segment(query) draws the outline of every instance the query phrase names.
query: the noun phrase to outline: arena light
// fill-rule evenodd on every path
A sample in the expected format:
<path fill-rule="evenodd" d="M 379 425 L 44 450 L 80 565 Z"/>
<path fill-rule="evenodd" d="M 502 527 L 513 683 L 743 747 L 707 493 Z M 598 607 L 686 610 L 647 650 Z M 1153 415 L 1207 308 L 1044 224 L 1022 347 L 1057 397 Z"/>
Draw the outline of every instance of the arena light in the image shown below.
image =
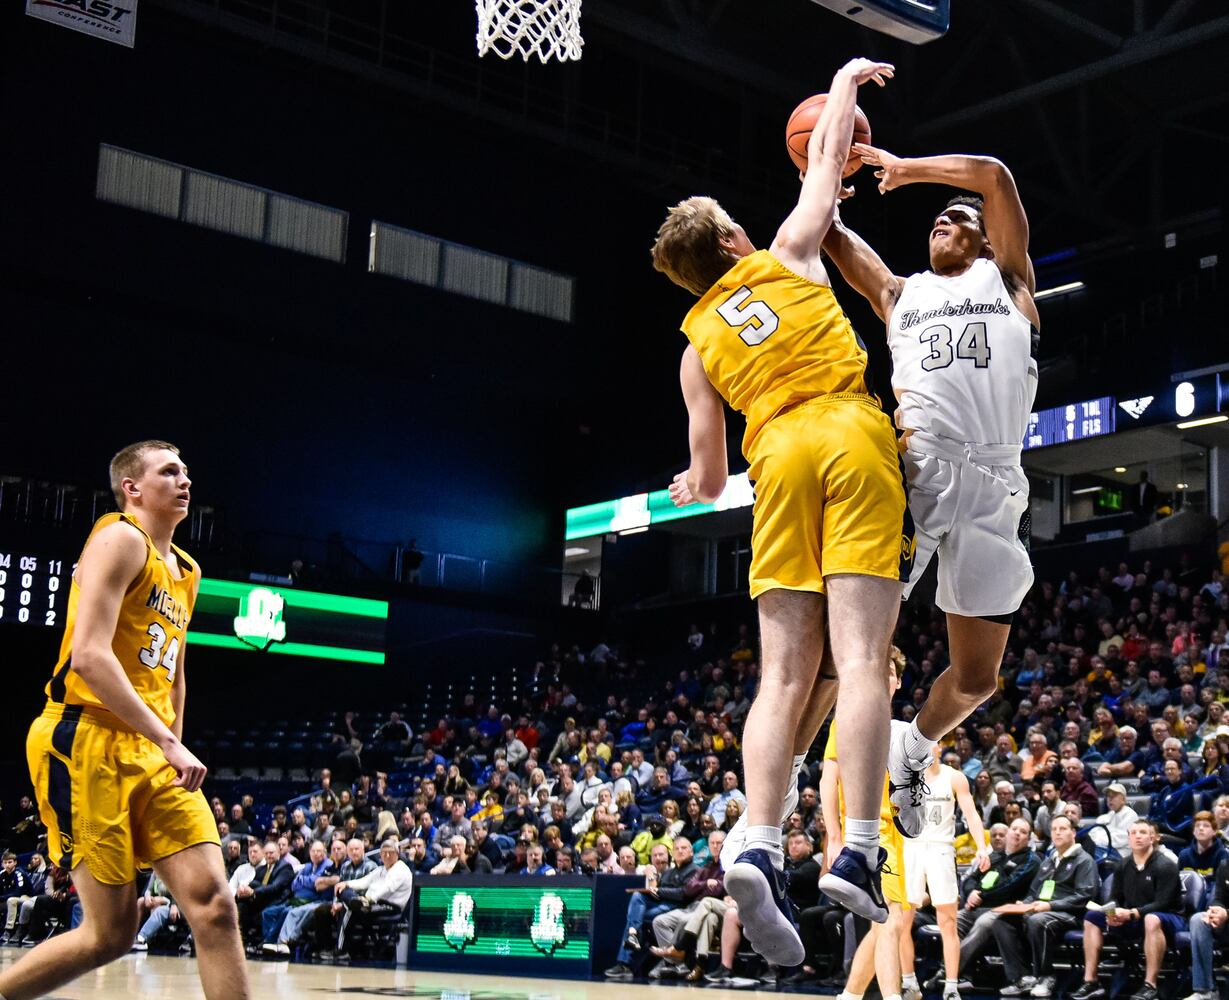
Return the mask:
<path fill-rule="evenodd" d="M 1179 429 L 1187 429 L 1229 421 L 1229 415 L 1219 415 L 1208 417 L 1177 423 L 1176 426 Z"/>
<path fill-rule="evenodd" d="M 1085 285 L 1084 281 L 1076 281 L 1038 291 L 1033 295 L 1036 302 L 1044 299 L 1066 294 L 1084 289 Z"/>
<path fill-rule="evenodd" d="M 1101 486 L 1092 486 L 1079 489 L 1072 490 L 1072 495 L 1080 495 L 1100 492 L 1102 488 Z"/>
<path fill-rule="evenodd" d="M 1127 469 L 1128 468 L 1121 466 L 1114 467 L 1114 472 L 1119 474 L 1126 473 Z"/>
<path fill-rule="evenodd" d="M 1176 488 L 1179 490 L 1184 490 L 1189 488 L 1189 484 L 1182 482 L 1176 483 Z"/>

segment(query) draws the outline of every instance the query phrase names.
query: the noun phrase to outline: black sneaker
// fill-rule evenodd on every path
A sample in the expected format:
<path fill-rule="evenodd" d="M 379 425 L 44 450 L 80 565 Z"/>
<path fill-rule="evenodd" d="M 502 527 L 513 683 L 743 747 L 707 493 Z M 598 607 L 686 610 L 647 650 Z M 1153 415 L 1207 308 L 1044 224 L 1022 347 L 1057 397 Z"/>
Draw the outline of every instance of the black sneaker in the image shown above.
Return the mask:
<path fill-rule="evenodd" d="M 620 962 L 604 971 L 604 976 L 608 979 L 623 981 L 631 981 L 634 977 L 633 971 L 625 964 Z"/>
<path fill-rule="evenodd" d="M 632 927 L 628 930 L 626 938 L 624 943 L 631 951 L 638 952 L 642 950 L 642 945 L 639 939 L 637 928 Z"/>
<path fill-rule="evenodd" d="M 1159 993 L 1157 986 L 1145 982 L 1141 986 L 1132 996 L 1130 1000 L 1157 1000 Z"/>
<path fill-rule="evenodd" d="M 795 985 L 812 983 L 818 981 L 818 974 L 801 969 L 800 970 L 785 978 L 780 981 L 782 985 Z"/>
<path fill-rule="evenodd" d="M 718 983 L 728 981 L 732 976 L 732 970 L 723 966 L 719 966 L 714 971 L 709 973 L 704 976 L 705 981 L 711 983 Z"/>
<path fill-rule="evenodd" d="M 1078 989 L 1069 995 L 1069 1000 L 1105 1000 L 1106 996 L 1106 991 L 1100 987 L 1099 982 L 1090 982 L 1084 981 Z M 1155 999 L 1155 991 L 1153 996 Z"/>

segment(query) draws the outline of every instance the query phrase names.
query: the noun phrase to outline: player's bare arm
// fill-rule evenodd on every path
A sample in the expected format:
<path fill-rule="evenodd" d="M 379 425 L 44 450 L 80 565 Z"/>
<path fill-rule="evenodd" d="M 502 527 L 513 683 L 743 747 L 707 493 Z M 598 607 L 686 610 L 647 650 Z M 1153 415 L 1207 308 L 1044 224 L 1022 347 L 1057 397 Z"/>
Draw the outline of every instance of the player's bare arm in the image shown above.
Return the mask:
<path fill-rule="evenodd" d="M 967 777 L 958 771 L 952 777 L 953 792 L 969 832 L 978 848 L 973 864 L 981 871 L 986 871 L 989 867 L 989 850 L 981 817 L 971 793 Z"/>
<path fill-rule="evenodd" d="M 868 301 L 878 317 L 886 324 L 904 286 L 905 279 L 893 274 L 875 250 L 859 235 L 844 224 L 838 208 L 834 213 L 832 222 L 822 244 L 823 250 L 836 265 L 844 280 Z"/>
<path fill-rule="evenodd" d="M 689 420 L 690 465 L 687 471 L 677 474 L 669 488 L 671 499 L 676 506 L 684 506 L 694 502 L 713 503 L 725 488 L 728 475 L 724 402 L 708 379 L 698 354 L 690 345 L 684 351 L 680 367 L 680 382 Z"/>
<path fill-rule="evenodd" d="M 797 205 L 778 230 L 770 251 L 781 262 L 804 277 L 826 282 L 827 278 L 820 257 L 820 245 L 831 224 L 842 187 L 841 180 L 852 142 L 857 87 L 872 80 L 882 87 L 894 73 L 892 65 L 859 58 L 848 62 L 834 77 L 824 108 L 808 142 L 808 166 Z"/>
<path fill-rule="evenodd" d="M 143 568 L 146 556 L 146 542 L 139 532 L 130 525 L 118 522 L 99 531 L 86 547 L 76 572 L 80 590 L 71 669 L 78 673 L 104 705 L 122 721 L 155 743 L 178 773 L 177 782 L 193 792 L 203 783 L 206 769 L 138 695 L 111 648 L 124 593 Z"/>
<path fill-rule="evenodd" d="M 856 143 L 854 149 L 867 165 L 875 167 L 881 194 L 910 183 L 931 183 L 944 184 L 974 192 L 983 198 L 986 234 L 994 253 L 994 259 L 1019 306 L 1036 325 L 1037 313 L 1032 297 L 1035 290 L 1034 270 L 1028 255 L 1029 227 L 1027 217 L 1011 172 L 1002 162 L 993 157 L 957 154 L 917 158 L 900 158 L 882 149 Z"/>

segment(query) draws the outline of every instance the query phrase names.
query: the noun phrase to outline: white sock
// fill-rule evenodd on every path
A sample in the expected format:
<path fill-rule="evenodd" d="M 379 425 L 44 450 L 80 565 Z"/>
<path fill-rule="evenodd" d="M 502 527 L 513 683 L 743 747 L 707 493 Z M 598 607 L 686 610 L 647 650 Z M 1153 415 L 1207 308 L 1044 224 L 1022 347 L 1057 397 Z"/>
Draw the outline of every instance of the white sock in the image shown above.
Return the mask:
<path fill-rule="evenodd" d="M 878 819 L 867 820 L 847 819 L 845 825 L 845 837 L 847 846 L 861 853 L 866 860 L 869 867 L 873 870 L 877 867 L 878 862 L 879 840 L 879 827 L 880 823 Z"/>
<path fill-rule="evenodd" d="M 916 718 L 910 723 L 904 739 L 905 754 L 912 760 L 920 762 L 928 760 L 938 742 L 923 735 L 919 730 Z"/>
<path fill-rule="evenodd" d="M 907 987 L 918 988 L 919 985 L 916 973 L 902 974 L 902 986 Z"/>
<path fill-rule="evenodd" d="M 839 995 L 838 1000 L 862 1000 L 864 993 L 854 993 L 844 989 Z"/>
<path fill-rule="evenodd" d="M 902 999 L 899 993 L 895 993 L 884 997 L 884 1000 L 902 1000 Z"/>
<path fill-rule="evenodd" d="M 958 992 L 958 979 L 945 979 L 944 984 L 944 993 Z"/>
<path fill-rule="evenodd" d="M 759 849 L 767 850 L 775 867 L 783 867 L 784 856 L 781 844 L 781 832 L 778 827 L 770 826 L 752 826 L 748 825 L 744 850 Z"/>

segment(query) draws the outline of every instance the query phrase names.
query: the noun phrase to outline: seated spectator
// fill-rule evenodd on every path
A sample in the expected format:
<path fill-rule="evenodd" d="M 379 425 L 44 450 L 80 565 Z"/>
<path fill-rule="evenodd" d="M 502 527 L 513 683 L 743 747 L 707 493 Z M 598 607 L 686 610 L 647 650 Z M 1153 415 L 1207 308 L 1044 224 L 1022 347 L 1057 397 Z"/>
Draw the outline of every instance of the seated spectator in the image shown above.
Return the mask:
<path fill-rule="evenodd" d="M 1117 745 L 1104 755 L 1104 761 L 1096 768 L 1098 776 L 1123 777 L 1138 776 L 1145 768 L 1147 754 L 1137 747 L 1137 733 L 1134 727 L 1124 725 L 1119 728 Z"/>
<path fill-rule="evenodd" d="M 719 927 L 726 908 L 723 879 L 719 861 L 714 858 L 701 867 L 697 867 L 682 887 L 682 905 L 658 915 L 651 921 L 657 945 L 650 949 L 654 955 L 679 967 L 689 982 L 699 981 L 704 973 L 702 963 L 709 955 L 709 942 Z M 811 857 L 810 846 L 803 836 L 793 852 L 801 855 L 795 862 L 794 868 Z M 719 857 L 723 837 L 719 832 L 710 848 Z M 818 884 L 819 866 L 815 864 L 812 881 Z M 803 879 L 804 875 L 800 873 L 796 877 Z"/>
<path fill-rule="evenodd" d="M 0 945 L 20 943 L 16 933 L 19 914 L 24 906 L 33 907 L 33 900 L 43 893 L 48 873 L 48 868 L 42 855 L 36 852 L 32 855 L 26 873 L 26 891 L 23 895 L 9 897 L 6 901 L 7 913 L 3 935 L 0 938 Z"/>
<path fill-rule="evenodd" d="M 457 835 L 441 843 L 440 850 L 441 856 L 439 861 L 430 871 L 430 875 L 468 874 L 470 870 L 467 859 L 468 849 L 468 843 L 463 836 Z"/>
<path fill-rule="evenodd" d="M 647 787 L 642 787 L 636 799 L 637 803 L 642 810 L 648 812 L 659 812 L 663 803 L 667 800 L 685 800 L 687 796 L 686 790 L 671 784 L 666 767 L 659 766 L 653 770 L 650 782 Z M 735 787 L 737 782 L 736 776 L 734 781 Z M 712 806 L 710 801 L 710 811 Z"/>
<path fill-rule="evenodd" d="M 338 953 L 348 953 L 353 923 L 399 917 L 409 901 L 412 890 L 412 873 L 400 858 L 397 841 L 390 839 L 382 844 L 380 850 L 381 864 L 375 867 L 367 874 L 356 879 L 339 881 L 334 888 L 336 899 L 331 908 L 331 914 L 338 923 Z M 327 960 L 335 957 L 336 953 L 324 952 L 321 957 Z"/>
<path fill-rule="evenodd" d="M 1116 908 L 1109 911 L 1090 911 L 1084 917 L 1084 983 L 1071 996 L 1071 1000 L 1099 1000 L 1107 995 L 1099 985 L 1097 973 L 1103 941 L 1106 935 L 1121 940 L 1143 940 L 1145 960 L 1144 983 L 1133 996 L 1133 1000 L 1157 1000 L 1157 978 L 1166 948 L 1172 944 L 1174 935 L 1187 924 L 1182 917 L 1182 890 L 1177 866 L 1153 848 L 1153 826 L 1148 820 L 1138 820 L 1130 829 L 1131 859 L 1124 864 L 1115 884 Z"/>
<path fill-rule="evenodd" d="M 257 839 L 249 838 L 247 843 L 246 860 L 234 870 L 229 879 L 229 885 L 232 896 L 237 896 L 237 892 L 240 887 L 250 885 L 255 877 L 256 870 L 261 866 L 264 858 L 263 847 Z"/>
<path fill-rule="evenodd" d="M 313 915 L 315 905 L 328 899 L 339 880 L 334 876 L 336 871 L 323 842 L 314 839 L 309 849 L 309 861 L 302 866 L 293 879 L 288 901 L 268 907 L 262 912 L 263 952 L 270 954 L 288 956 L 304 935 L 303 929 Z"/>
<path fill-rule="evenodd" d="M 1045 780 L 1040 787 L 1040 803 L 1033 820 L 1034 832 L 1039 842 L 1044 845 L 1049 842 L 1051 825 L 1054 818 L 1065 813 L 1068 803 L 1061 798 L 1058 787 L 1053 780 Z"/>
<path fill-rule="evenodd" d="M 1191 825 L 1195 809 L 1194 787 L 1183 780 L 1182 766 L 1177 760 L 1167 759 L 1163 763 L 1165 784 L 1153 792 L 1147 817 L 1160 832 L 1178 836 L 1185 835 Z M 1202 779 L 1209 782 L 1213 779 Z"/>
<path fill-rule="evenodd" d="M 1027 895 L 1040 866 L 1040 858 L 1030 850 L 1031 826 L 1026 818 L 1020 817 L 1006 829 L 1003 846 L 991 852 L 988 867 L 985 873 L 971 868 L 961 887 L 964 904 L 957 916 L 957 930 L 960 943 L 958 967 L 962 973 L 971 960 L 979 956 L 991 937 L 993 922 L 999 918 L 996 907 L 1018 901 Z"/>
<path fill-rule="evenodd" d="M 1043 732 L 1034 729 L 1029 732 L 1027 739 L 1027 749 L 1020 754 L 1020 775 L 1023 780 L 1028 781 L 1045 774 L 1057 758 L 1055 752 L 1048 747 L 1046 737 Z"/>
<path fill-rule="evenodd" d="M 1220 863 L 1214 877 L 1214 888 L 1211 901 L 1205 910 L 1196 913 L 1190 918 L 1192 994 L 1185 1000 L 1219 1000 L 1220 993 L 1215 980 L 1213 967 L 1214 950 L 1217 946 L 1224 947 L 1229 941 L 1229 858 Z"/>
<path fill-rule="evenodd" d="M 986 825 L 990 826 L 1006 823 L 1006 811 L 1009 805 L 1016 802 L 1016 794 L 1014 784 L 1009 780 L 999 780 L 994 787 L 995 801 L 984 821 Z"/>
<path fill-rule="evenodd" d="M 5 850 L 0 863 L 0 898 L 8 909 L 8 900 L 21 898 L 29 895 L 29 881 L 26 872 L 17 864 L 17 856 L 12 850 Z"/>
<path fill-rule="evenodd" d="M 1160 759 L 1152 763 L 1141 776 L 1139 786 L 1141 791 L 1151 794 L 1161 789 L 1169 783 L 1165 773 L 1165 761 L 1174 760 L 1179 766 L 1179 773 L 1182 784 L 1190 784 L 1196 779 L 1195 773 L 1188 763 L 1180 740 L 1174 737 L 1166 737 L 1163 741 Z"/>
<path fill-rule="evenodd" d="M 502 853 L 497 843 L 491 838 L 488 825 L 480 820 L 471 821 L 471 829 L 473 837 L 473 850 L 485 857 L 494 870 L 501 868 L 503 861 Z"/>
<path fill-rule="evenodd" d="M 729 802 L 737 802 L 741 810 L 746 808 L 746 800 L 745 796 L 738 786 L 738 778 L 735 772 L 727 770 L 722 777 L 722 790 L 710 799 L 706 812 L 714 817 L 719 828 L 724 825 L 726 818 L 726 810 Z"/>
<path fill-rule="evenodd" d="M 429 850 L 426 841 L 421 837 L 414 837 L 409 840 L 406 862 L 413 872 L 429 874 L 431 870 L 439 861 L 439 857 L 433 850 Z"/>
<path fill-rule="evenodd" d="M 76 893 L 69 870 L 52 865 L 49 869 L 43 892 L 30 900 L 28 912 L 24 903 L 20 909 L 14 938 L 9 944 L 21 943 L 27 947 L 33 947 L 50 936 L 49 922 L 54 917 L 61 928 L 68 928 L 71 912 L 76 900 Z"/>
<path fill-rule="evenodd" d="M 291 884 L 295 875 L 295 870 L 289 861 L 281 855 L 280 843 L 271 842 L 264 844 L 264 861 L 255 871 L 252 881 L 248 885 L 238 887 L 235 893 L 239 914 L 240 927 L 246 939 L 258 935 L 262 922 L 262 913 L 265 908 L 279 904 L 289 896 Z"/>
<path fill-rule="evenodd" d="M 1110 846 L 1124 857 L 1129 853 L 1128 836 L 1130 826 L 1139 818 L 1133 808 L 1126 804 L 1126 789 L 1121 783 L 1113 782 L 1106 787 L 1107 812 L 1098 816 L 1095 822 L 1107 828 L 1110 839 Z"/>
<path fill-rule="evenodd" d="M 527 846 L 525 866 L 518 873 L 522 875 L 539 876 L 552 876 L 557 874 L 556 870 L 545 862 L 544 850 L 541 844 L 534 843 Z"/>
<path fill-rule="evenodd" d="M 1194 815 L 1192 824 L 1193 842 L 1178 853 L 1179 869 L 1195 871 L 1203 880 L 1209 895 L 1215 890 L 1215 872 L 1223 861 L 1229 858 L 1229 847 L 1221 837 L 1217 836 L 1214 815 L 1209 811 L 1201 811 Z"/>
<path fill-rule="evenodd" d="M 136 951 L 148 951 L 149 942 L 165 930 L 175 930 L 180 923 L 182 916 L 167 887 L 156 874 L 151 879 L 145 893 L 138 901 L 138 912 L 142 921 L 132 947 Z"/>
<path fill-rule="evenodd" d="M 1019 902 L 1001 904 L 993 909 L 999 917 L 991 923 L 991 933 L 1003 959 L 1007 985 L 999 992 L 1007 997 L 1030 995 L 1040 986 L 1039 996 L 1052 996 L 1055 983 L 1053 959 L 1056 946 L 1065 932 L 1078 927 L 1088 902 L 1095 898 L 1100 888 L 1095 862 L 1076 841 L 1074 826 L 1064 814 L 1053 818 L 1051 829 L 1053 852 L 1042 861 L 1026 895 Z M 1030 958 L 1025 957 L 1025 944 L 1030 950 Z"/>
<path fill-rule="evenodd" d="M 1062 762 L 1065 779 L 1064 783 L 1058 790 L 1059 797 L 1066 802 L 1079 804 L 1084 815 L 1096 815 L 1099 807 L 1100 797 L 1096 789 L 1085 779 L 1084 764 L 1076 758 L 1070 757 Z"/>
<path fill-rule="evenodd" d="M 457 800 L 451 804 L 449 818 L 436 829 L 434 843 L 441 846 L 450 842 L 453 837 L 461 836 L 468 842 L 472 837 L 472 825 L 470 820 L 465 817 L 465 809 L 463 800 Z M 526 819 L 522 822 L 533 822 L 532 818 L 526 814 Z"/>
<path fill-rule="evenodd" d="M 604 972 L 607 979 L 628 981 L 634 977 L 629 964 L 633 954 L 642 950 L 639 934 L 645 923 L 684 903 L 683 886 L 696 870 L 691 843 L 681 836 L 673 842 L 673 857 L 675 864 L 658 877 L 656 866 L 648 872 L 644 889 L 633 893 L 628 909 L 622 943 L 617 956 L 617 963 Z"/>

